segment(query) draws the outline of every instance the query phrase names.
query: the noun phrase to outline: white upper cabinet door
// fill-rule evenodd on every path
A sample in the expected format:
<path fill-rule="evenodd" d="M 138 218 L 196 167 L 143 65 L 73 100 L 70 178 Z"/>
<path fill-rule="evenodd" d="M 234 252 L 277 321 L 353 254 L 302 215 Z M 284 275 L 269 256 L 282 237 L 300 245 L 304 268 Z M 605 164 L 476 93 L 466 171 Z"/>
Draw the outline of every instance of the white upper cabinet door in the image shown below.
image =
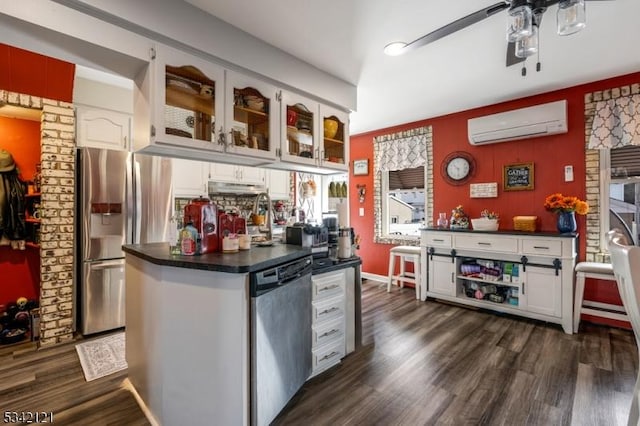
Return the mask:
<path fill-rule="evenodd" d="M 282 170 L 275 170 L 271 169 L 266 171 L 266 182 L 269 194 L 272 200 L 288 200 L 291 196 L 291 172 Z"/>
<path fill-rule="evenodd" d="M 173 193 L 174 197 L 187 198 L 185 197 L 193 198 L 201 196 L 206 197 L 208 196 L 207 184 L 209 167 L 209 163 L 197 161 L 173 158 L 172 161 L 172 175 Z"/>
<path fill-rule="evenodd" d="M 283 91 L 281 103 L 281 161 L 316 167 L 321 166 L 320 155 L 319 103 L 294 93 Z"/>
<path fill-rule="evenodd" d="M 265 170 L 261 168 L 255 167 L 237 166 L 229 164 L 217 163 L 211 163 L 210 170 L 209 179 L 218 182 L 226 182 L 248 184 L 252 184 L 264 186 L 265 184 Z"/>
<path fill-rule="evenodd" d="M 132 116 L 129 114 L 82 105 L 78 105 L 76 109 L 76 118 L 77 146 L 82 147 L 92 147 L 128 151 L 131 132 L 131 128 Z"/>
<path fill-rule="evenodd" d="M 155 57 L 152 61 L 152 95 L 150 99 L 152 112 L 152 124 L 155 128 L 155 135 L 151 139 L 152 143 L 193 150 L 212 151 L 223 151 L 224 145 L 218 143 L 218 134 L 224 130 L 224 68 L 195 56 L 164 46 L 156 46 Z"/>
<path fill-rule="evenodd" d="M 320 126 L 322 137 L 320 138 L 322 145 L 320 152 L 321 163 L 322 167 L 342 171 L 348 171 L 349 159 L 349 134 L 348 130 L 349 124 L 349 115 L 342 111 L 320 103 L 320 117 L 321 121 Z"/>
<path fill-rule="evenodd" d="M 225 125 L 225 153 L 253 157 L 270 162 L 276 160 L 276 150 L 279 146 L 280 127 L 279 129 L 280 115 L 279 106 L 277 98 L 278 91 L 276 87 L 256 79 L 232 71 L 226 70 Z"/>

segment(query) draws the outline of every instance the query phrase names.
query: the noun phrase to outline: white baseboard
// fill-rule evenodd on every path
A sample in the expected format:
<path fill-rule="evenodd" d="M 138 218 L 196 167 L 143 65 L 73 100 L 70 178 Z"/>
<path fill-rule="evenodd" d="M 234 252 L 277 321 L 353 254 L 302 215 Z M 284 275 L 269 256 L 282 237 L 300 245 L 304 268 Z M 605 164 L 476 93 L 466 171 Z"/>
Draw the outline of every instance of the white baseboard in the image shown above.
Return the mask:
<path fill-rule="evenodd" d="M 363 279 L 365 279 L 386 283 L 388 280 L 388 276 L 386 276 L 370 273 L 364 272 L 363 271 L 361 275 Z"/>

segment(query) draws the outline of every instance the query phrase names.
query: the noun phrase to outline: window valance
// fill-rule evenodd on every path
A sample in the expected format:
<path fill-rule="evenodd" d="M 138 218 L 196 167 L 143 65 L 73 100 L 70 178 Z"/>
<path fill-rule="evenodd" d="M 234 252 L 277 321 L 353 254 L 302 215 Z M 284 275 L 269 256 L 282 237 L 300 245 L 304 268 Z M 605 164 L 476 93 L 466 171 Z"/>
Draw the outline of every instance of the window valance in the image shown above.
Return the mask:
<path fill-rule="evenodd" d="M 630 145 L 640 145 L 640 95 L 636 94 L 598 102 L 597 103 L 588 146 L 589 149 L 607 149 L 618 148 Z"/>
<path fill-rule="evenodd" d="M 387 171 L 393 171 L 423 166 L 427 164 L 427 144 L 431 137 L 431 126 L 427 126 L 402 132 L 386 135 L 379 136 L 374 139 L 374 172 Z"/>

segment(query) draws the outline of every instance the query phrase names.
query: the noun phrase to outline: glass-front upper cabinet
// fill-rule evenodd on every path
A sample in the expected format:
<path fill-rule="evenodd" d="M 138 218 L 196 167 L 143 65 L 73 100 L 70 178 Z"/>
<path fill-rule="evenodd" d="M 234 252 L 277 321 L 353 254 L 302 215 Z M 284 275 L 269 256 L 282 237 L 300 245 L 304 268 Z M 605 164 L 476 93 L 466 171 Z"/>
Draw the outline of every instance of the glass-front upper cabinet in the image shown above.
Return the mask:
<path fill-rule="evenodd" d="M 348 114 L 344 112 L 328 106 L 320 104 L 320 114 L 322 121 L 322 147 L 320 151 L 321 156 L 321 165 L 325 168 L 347 171 L 349 162 L 349 151 Z"/>
<path fill-rule="evenodd" d="M 226 76 L 225 142 L 227 153 L 261 158 L 272 161 L 276 159 L 276 150 L 279 145 L 280 128 L 279 123 L 279 108 L 277 102 L 277 88 L 269 84 L 238 73 L 227 71 Z"/>
<path fill-rule="evenodd" d="M 159 46 L 155 49 L 154 70 L 154 88 L 155 98 L 151 107 L 154 111 L 152 123 L 155 127 L 155 143 L 166 144 L 212 151 L 223 151 L 224 145 L 219 142 L 219 133 L 223 131 L 224 69 L 194 56 L 163 46 Z"/>
<path fill-rule="evenodd" d="M 283 161 L 309 165 L 310 166 L 320 166 L 320 135 L 318 123 L 319 123 L 319 103 L 293 93 L 283 91 L 281 105 L 282 127 L 281 160 Z"/>

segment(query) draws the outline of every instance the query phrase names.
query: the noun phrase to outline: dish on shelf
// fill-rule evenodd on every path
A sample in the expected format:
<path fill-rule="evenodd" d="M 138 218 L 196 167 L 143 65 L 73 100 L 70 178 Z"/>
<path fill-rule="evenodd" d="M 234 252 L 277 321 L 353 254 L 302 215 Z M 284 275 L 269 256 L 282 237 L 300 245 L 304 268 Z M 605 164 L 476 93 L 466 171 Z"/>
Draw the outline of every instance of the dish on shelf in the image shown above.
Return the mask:
<path fill-rule="evenodd" d="M 257 246 L 262 247 L 266 247 L 271 246 L 274 244 L 273 240 L 264 240 L 266 241 L 261 241 L 257 243 Z"/>
<path fill-rule="evenodd" d="M 198 94 L 199 92 L 192 87 L 187 83 L 186 82 L 174 79 L 168 78 L 167 81 L 167 85 L 173 87 L 178 88 L 184 91 L 188 92 L 192 94 Z"/>

